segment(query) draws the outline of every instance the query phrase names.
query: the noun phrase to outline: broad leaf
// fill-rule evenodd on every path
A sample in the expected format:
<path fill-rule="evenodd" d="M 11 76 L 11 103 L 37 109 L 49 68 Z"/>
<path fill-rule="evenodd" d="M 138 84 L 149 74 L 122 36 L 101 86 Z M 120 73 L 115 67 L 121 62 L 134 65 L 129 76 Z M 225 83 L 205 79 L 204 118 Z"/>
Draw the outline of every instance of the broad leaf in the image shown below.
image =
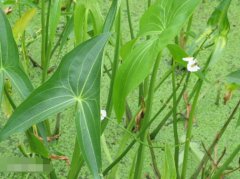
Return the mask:
<path fill-rule="evenodd" d="M 146 72 L 148 72 L 152 67 L 156 58 L 158 52 L 156 46 L 157 48 L 157 44 L 156 41 L 150 40 L 146 42 L 143 42 L 137 46 L 133 47 L 132 53 L 124 60 L 123 64 L 119 69 L 117 73 L 114 85 L 113 97 L 113 101 L 117 117 L 120 122 L 120 120 L 124 112 L 125 106 L 125 101 L 127 96 L 135 87 L 139 85 L 142 80 L 146 77 Z"/>
<path fill-rule="evenodd" d="M 11 28 L 9 23 L 4 13 L 0 9 L 0 44 L 1 48 L 0 67 L 0 77 L 2 78 L 1 83 L 3 79 L 3 75 L 6 78 L 10 79 L 12 83 L 16 88 L 23 98 L 26 98 L 30 93 L 33 89 L 33 88 L 30 81 L 27 76 L 22 69 L 22 68 L 19 62 L 19 58 L 17 46 L 15 42 L 13 37 Z M 3 83 L 0 84 L 0 89 L 3 88 Z"/>
<path fill-rule="evenodd" d="M 184 24 L 184 23 L 190 16 L 201 0 L 177 0 L 179 1 L 173 0 L 158 0 L 157 2 L 148 9 L 141 19 L 140 24 L 140 35 L 153 34 L 160 34 L 165 31 L 168 31 L 168 29 L 175 30 L 175 34 L 177 34 L 180 29 Z"/>
<path fill-rule="evenodd" d="M 199 4 L 200 0 L 181 0 L 177 1 L 171 0 L 167 0 L 165 1 L 158 1 L 147 10 L 141 19 L 140 26 L 140 31 L 138 39 L 143 36 L 148 35 L 154 35 L 154 38 L 138 43 L 136 40 L 136 43 L 132 50 L 130 50 L 128 56 L 124 60 L 122 65 L 119 69 L 116 76 L 116 80 L 114 85 L 113 100 L 115 111 L 119 121 L 123 115 L 125 107 L 125 102 L 127 95 L 139 85 L 150 73 L 155 63 L 156 58 L 157 54 L 165 48 L 167 44 L 169 44 L 179 32 L 184 24 L 191 15 L 198 4 Z"/>
<path fill-rule="evenodd" d="M 45 83 L 34 91 L 14 112 L 4 127 L 0 132 L 0 141 L 15 133 L 24 131 L 31 126 L 44 120 L 49 116 L 75 104 L 77 107 L 76 123 L 78 138 L 82 153 L 90 169 L 96 178 L 100 178 L 99 174 L 101 170 L 100 132 L 100 100 L 99 96 L 100 88 L 100 80 L 102 52 L 108 38 L 109 34 L 104 34 L 91 39 L 91 40 L 85 42 L 75 48 L 63 58 L 57 70 L 51 78 Z"/>

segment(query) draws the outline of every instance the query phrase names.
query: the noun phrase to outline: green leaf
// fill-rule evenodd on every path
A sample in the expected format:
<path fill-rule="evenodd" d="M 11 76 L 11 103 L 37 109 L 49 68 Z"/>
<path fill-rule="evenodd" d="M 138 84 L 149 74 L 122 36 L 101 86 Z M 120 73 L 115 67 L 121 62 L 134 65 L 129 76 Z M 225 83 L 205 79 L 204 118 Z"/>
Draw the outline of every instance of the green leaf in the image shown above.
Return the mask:
<path fill-rule="evenodd" d="M 69 37 L 73 30 L 74 24 L 74 20 L 73 16 L 68 20 L 63 32 L 62 37 L 59 48 L 59 52 L 58 52 L 59 54 L 62 50 L 64 46 L 68 40 Z"/>
<path fill-rule="evenodd" d="M 167 45 L 168 49 L 173 57 L 173 58 L 177 63 L 183 67 L 187 68 L 187 62 L 183 61 L 182 59 L 185 57 L 190 57 L 179 45 L 173 44 Z M 201 70 L 193 73 L 193 74 L 197 76 L 201 79 L 209 83 L 209 81 L 206 77 Z"/>
<path fill-rule="evenodd" d="M 233 72 L 232 72 L 226 76 L 226 79 L 227 83 L 231 84 L 235 84 L 240 85 L 240 70 L 238 70 Z"/>
<path fill-rule="evenodd" d="M 174 159 L 172 154 L 171 151 L 170 147 L 167 144 L 165 147 L 165 154 L 164 165 L 162 174 L 162 178 L 167 179 L 176 179 L 176 172 Z"/>
<path fill-rule="evenodd" d="M 79 145 L 83 152 L 83 156 L 88 165 L 91 169 L 93 173 L 95 179 L 100 178 L 101 178 L 99 174 L 101 173 L 101 161 L 100 134 L 100 118 L 99 97 L 99 93 L 94 93 L 97 94 L 90 97 L 93 99 L 88 99 L 88 102 L 82 102 L 78 103 L 76 116 L 75 119 L 76 126 L 77 130 L 77 137 Z M 97 81 L 99 81 L 98 78 Z"/>
<path fill-rule="evenodd" d="M 212 55 L 211 59 L 210 64 L 211 65 L 215 64 L 222 54 L 223 51 L 226 46 L 227 42 L 227 37 L 223 36 L 219 36 L 217 37 L 216 37 L 215 41 L 215 45 Z"/>
<path fill-rule="evenodd" d="M 88 19 L 88 15 L 89 9 L 86 8 L 84 4 L 80 3 L 78 3 L 75 5 L 74 14 L 74 31 L 76 40 L 76 44 L 79 44 L 88 38 L 88 25 L 87 21 Z"/>
<path fill-rule="evenodd" d="M 31 142 L 29 143 L 32 151 L 36 153 L 41 155 L 43 157 L 47 158 L 49 157 L 49 153 L 48 149 L 44 146 L 43 142 L 38 139 L 34 134 L 28 131 L 27 133 L 28 137 L 29 138 Z"/>
<path fill-rule="evenodd" d="M 85 1 L 77 2 L 75 6 L 74 13 L 74 30 L 76 38 L 76 43 L 78 44 L 82 42 L 88 38 L 89 24 L 88 25 L 89 20 L 91 20 L 92 28 L 95 36 L 101 33 L 102 31 L 103 22 L 103 18 L 100 9 L 99 11 L 98 3 L 95 1 L 87 0 L 89 1 Z"/>
<path fill-rule="evenodd" d="M 52 5 L 51 6 L 50 12 L 49 27 L 49 44 L 50 42 L 52 46 L 54 42 L 54 40 L 56 33 L 57 26 L 59 22 L 61 13 L 61 0 L 54 0 Z"/>
<path fill-rule="evenodd" d="M 184 59 L 182 58 L 189 57 L 189 55 L 179 46 L 175 44 L 171 44 L 167 46 L 169 51 L 171 54 L 174 60 L 179 64 L 184 67 L 187 67 L 187 62 L 182 60 Z"/>
<path fill-rule="evenodd" d="M 201 0 L 177 0 L 179 1 L 171 0 L 158 0 L 157 2 L 148 9 L 141 19 L 140 24 L 140 35 L 145 35 L 149 34 L 151 35 L 156 34 L 160 34 L 171 29 L 171 31 L 175 31 L 174 35 L 175 34 L 179 33 L 178 32 L 184 24 L 184 23 L 191 15 Z"/>
<path fill-rule="evenodd" d="M 121 1 L 122 0 L 115 0 L 111 2 L 113 3 L 112 4 L 110 8 L 104 23 L 103 27 L 103 31 L 104 33 L 109 32 L 110 32 L 117 14 Z"/>
<path fill-rule="evenodd" d="M 18 39 L 20 38 L 27 27 L 36 13 L 36 9 L 34 8 L 31 9 L 27 11 L 22 15 L 20 19 L 18 19 L 13 28 L 13 33 L 16 40 L 20 40 Z"/>
<path fill-rule="evenodd" d="M 157 45 L 156 41 L 152 40 L 150 40 L 146 42 L 142 42 L 133 48 L 132 52 L 124 61 L 122 65 L 119 69 L 117 73 L 114 85 L 113 97 L 113 101 L 116 114 L 118 121 L 120 121 L 125 109 L 125 100 L 127 96 L 134 88 L 140 84 L 142 80 L 146 77 L 146 73 L 148 73 L 151 69 L 157 56 L 158 50 L 156 49 Z"/>
<path fill-rule="evenodd" d="M 139 85 L 150 73 L 155 63 L 156 58 L 157 54 L 165 48 L 167 44 L 169 44 L 179 32 L 184 24 L 191 15 L 198 4 L 199 4 L 200 0 L 180 0 L 178 1 L 169 0 L 165 1 L 158 1 L 147 10 L 141 19 L 140 26 L 140 34 L 138 39 L 145 35 L 156 35 L 149 40 L 138 42 L 137 41 L 135 45 L 131 51 L 130 49 L 128 56 L 120 67 L 116 75 L 116 80 L 114 85 L 113 98 L 114 108 L 119 121 L 123 115 L 125 107 L 125 102 L 127 95 Z"/>
<path fill-rule="evenodd" d="M 61 111 L 66 108 L 77 104 L 78 108 L 77 109 L 76 122 L 77 132 L 81 150 L 85 160 L 95 177 L 98 178 L 101 170 L 100 132 L 100 78 L 101 70 L 102 52 L 110 34 L 103 34 L 83 43 L 64 56 L 57 70 L 51 78 L 32 93 L 14 112 L 4 127 L 0 132 L 0 141 L 15 133 L 24 131 L 34 124 L 41 122 L 51 115 Z M 88 144 L 88 146 L 84 146 L 83 144 Z"/>
<path fill-rule="evenodd" d="M 0 67 L 0 76 L 4 77 L 9 78 L 14 86 L 21 95 L 25 99 L 30 93 L 33 89 L 33 87 L 30 81 L 27 76 L 24 72 L 20 64 L 17 46 L 15 42 L 13 37 L 11 28 L 9 23 L 5 15 L 1 9 L 0 12 L 0 44 L 1 48 Z M 2 82 L 0 85 L 3 86 Z"/>
<path fill-rule="evenodd" d="M 210 64 L 211 65 L 215 64 L 219 58 L 223 51 L 227 43 L 227 36 L 229 32 L 230 28 L 230 26 L 227 14 L 228 12 L 229 7 L 231 3 L 231 0 L 221 0 L 218 6 L 213 12 L 211 16 L 208 21 L 208 26 L 213 30 L 217 29 L 216 30 L 215 37 L 215 46 L 213 51 L 212 58 Z"/>
<path fill-rule="evenodd" d="M 227 36 L 228 33 L 230 29 L 230 26 L 227 14 L 229 7 L 231 3 L 231 0 L 221 0 L 218 6 L 213 12 L 211 16 L 208 21 L 208 25 L 213 29 L 218 28 L 219 35 L 226 36 Z"/>

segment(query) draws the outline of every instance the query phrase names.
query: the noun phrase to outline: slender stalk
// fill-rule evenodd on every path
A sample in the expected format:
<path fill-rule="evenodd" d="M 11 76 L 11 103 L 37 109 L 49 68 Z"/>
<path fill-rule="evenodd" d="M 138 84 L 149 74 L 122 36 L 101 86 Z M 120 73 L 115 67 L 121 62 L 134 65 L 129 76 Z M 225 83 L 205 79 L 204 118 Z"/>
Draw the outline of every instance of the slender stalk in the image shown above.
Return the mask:
<path fill-rule="evenodd" d="M 151 4 L 151 0 L 148 0 L 148 8 Z"/>
<path fill-rule="evenodd" d="M 131 17 L 130 7 L 129 4 L 129 0 L 126 0 L 127 12 L 128 22 L 130 31 L 131 39 L 134 39 L 135 38 L 134 35 L 132 22 Z"/>
<path fill-rule="evenodd" d="M 172 73 L 172 69 L 169 69 L 163 76 L 161 80 L 158 85 L 156 85 L 155 90 L 156 92 L 159 88 L 163 83 L 170 75 Z M 183 74 L 183 76 L 184 76 L 184 75 Z"/>
<path fill-rule="evenodd" d="M 49 49 L 50 47 L 48 45 L 49 27 L 50 12 L 51 8 L 51 0 L 49 0 L 48 3 L 47 16 L 46 25 L 44 29 L 45 30 L 44 34 L 45 32 L 45 39 L 44 43 L 45 43 L 44 47 L 45 49 L 44 51 L 45 55 L 44 53 L 45 58 L 44 65 L 42 65 L 43 69 L 42 76 L 42 83 L 46 81 L 48 72 L 49 60 L 50 60 L 49 57 L 48 52 L 49 54 L 50 49 Z"/>
<path fill-rule="evenodd" d="M 208 154 L 212 154 L 214 148 L 218 142 L 221 138 L 223 134 L 227 128 L 229 124 L 232 120 L 240 105 L 240 100 L 239 100 L 234 109 L 227 120 L 224 124 L 220 130 L 217 134 L 212 143 L 205 154 L 199 165 L 192 176 L 191 175 L 191 179 L 196 179 L 199 174 L 201 170 L 205 164 L 209 159 L 209 158 Z"/>
<path fill-rule="evenodd" d="M 135 138 L 116 159 L 103 171 L 103 175 L 105 176 L 118 162 L 122 160 L 122 158 L 126 155 L 136 142 Z M 172 114 L 172 110 L 171 109 L 161 122 L 153 131 L 150 135 L 151 139 L 154 139 L 159 132 L 160 130 L 166 122 L 171 115 Z M 138 135 L 139 137 L 148 127 L 157 117 L 167 106 L 167 104 L 165 104 L 156 114 L 151 120 Z M 177 99 L 177 103 L 179 103 L 181 100 L 183 94 L 187 87 L 188 82 L 190 77 L 190 73 L 188 73 L 186 80 L 184 84 L 184 86 L 182 90 Z M 168 103 L 171 99 L 173 94 L 171 94 L 166 103 Z M 198 48 L 197 51 L 193 54 L 197 55 L 200 51 Z M 204 42 L 203 42 L 201 46 L 205 43 L 208 38 L 208 36 Z M 182 79 L 180 83 L 177 88 L 177 90 L 180 86 L 182 81 Z M 161 81 L 160 84 L 155 90 L 161 86 Z M 163 81 L 167 79 L 167 77 L 163 79 Z M 195 85 L 196 86 L 198 85 L 198 81 Z M 191 92 L 194 93 L 195 90 Z"/>
<path fill-rule="evenodd" d="M 118 162 L 122 160 L 122 158 L 126 155 L 136 142 L 136 140 L 133 140 L 127 147 L 119 156 L 119 157 L 116 158 L 103 172 L 103 176 L 105 176 Z"/>
<path fill-rule="evenodd" d="M 213 176 L 212 175 L 212 179 L 217 179 L 221 178 L 221 176 L 222 174 L 233 160 L 239 152 L 240 150 L 240 144 L 239 144 L 232 153 L 229 157 L 219 169 L 217 169 L 217 170 Z"/>
<path fill-rule="evenodd" d="M 182 171 L 181 179 L 185 179 L 186 177 L 187 168 L 188 162 L 188 156 L 190 143 L 192 135 L 193 121 L 194 116 L 196 107 L 202 85 L 203 82 L 201 81 L 199 81 L 199 84 L 197 90 L 196 88 L 196 93 L 194 98 L 191 110 L 189 118 L 188 126 L 187 131 L 186 138 L 185 142 L 186 140 L 184 151 L 184 155 Z"/>
<path fill-rule="evenodd" d="M 159 66 L 161 58 L 161 52 L 159 53 L 154 66 L 151 79 L 149 88 L 148 97 L 146 105 L 146 111 L 144 119 L 142 121 L 142 126 L 146 126 L 148 123 L 151 117 L 153 101 L 154 92 L 156 79 Z M 138 151 L 136 165 L 135 169 L 134 178 L 141 178 L 142 168 L 143 163 L 144 159 L 144 146 L 140 144 Z M 146 138 L 148 134 L 148 129 L 147 129 L 140 135 L 140 139 L 143 141 L 147 139 Z"/>
<path fill-rule="evenodd" d="M 154 152 L 153 148 L 149 147 L 150 152 L 152 160 L 152 164 L 154 169 L 154 173 L 155 173 L 157 179 L 161 179 L 161 175 L 157 165 L 156 157 Z M 148 135 L 147 139 L 148 141 L 148 143 L 151 147 L 152 145 L 152 141 L 151 143 L 150 135 Z"/>
<path fill-rule="evenodd" d="M 121 8 L 120 6 L 117 17 L 116 32 L 117 36 L 116 41 L 116 45 L 114 55 L 114 59 L 112 67 L 112 73 L 111 78 L 110 87 L 108 95 L 106 110 L 109 117 L 111 115 L 112 107 L 112 101 L 113 87 L 116 75 L 116 74 L 118 67 L 119 61 L 120 45 L 121 28 Z"/>
<path fill-rule="evenodd" d="M 130 150 L 136 142 L 138 140 L 134 139 L 125 149 L 108 167 L 104 170 L 103 175 L 105 175 L 125 156 Z M 160 129 L 158 125 L 158 128 L 159 130 L 154 130 L 150 135 L 151 139 L 155 139 L 153 138 L 155 137 L 161 128 L 170 116 L 172 112 L 172 109 L 165 117 L 162 121 L 161 124 Z M 138 137 L 139 137 L 141 133 L 145 131 L 156 118 L 156 115 L 154 119 L 153 117 L 151 120 L 143 129 L 137 136 Z M 188 81 L 189 77 L 189 74 L 185 83 L 184 88 L 178 98 L 178 100 L 177 102 L 179 103 L 183 93 L 184 92 L 187 85 L 186 85 Z M 167 106 L 168 105 L 164 105 L 161 109 L 162 112 Z M 178 87 L 180 87 L 182 80 L 181 81 Z M 166 102 L 167 104 L 170 100 Z"/>
<path fill-rule="evenodd" d="M 177 103 L 176 94 L 175 73 L 175 60 L 173 60 L 172 75 L 172 82 L 173 98 L 173 107 L 172 111 L 174 112 L 172 112 L 173 118 L 173 125 L 174 137 L 175 149 L 174 154 L 175 166 L 177 174 L 177 178 L 181 178 L 179 176 L 179 172 L 178 168 L 179 169 L 178 165 L 179 161 L 179 145 L 178 130 L 177 121 L 178 123 L 177 118 Z"/>
<path fill-rule="evenodd" d="M 159 124 L 152 132 L 150 136 L 152 138 L 150 139 L 155 139 L 156 136 L 159 132 L 163 126 L 169 118 L 171 115 L 173 111 L 174 110 L 170 110 L 167 114 Z M 177 99 L 177 106 L 181 100 L 182 96 L 185 91 L 187 87 L 190 75 L 189 73 L 188 75 L 185 82 L 184 86 L 179 95 Z M 158 111 L 152 119 L 151 122 L 154 121 L 161 112 L 163 109 L 162 107 L 162 109 Z M 167 102 L 169 102 L 171 100 L 170 96 Z M 171 96 L 172 98 L 173 93 Z"/>
<path fill-rule="evenodd" d="M 45 17 L 45 0 L 41 0 L 41 27 L 42 25 L 41 29 L 42 33 L 41 31 L 42 36 L 41 49 L 41 66 L 43 67 L 45 66 L 46 56 L 46 33 L 45 20 L 46 22 Z M 43 72 L 42 75 L 42 82 L 44 78 Z"/>

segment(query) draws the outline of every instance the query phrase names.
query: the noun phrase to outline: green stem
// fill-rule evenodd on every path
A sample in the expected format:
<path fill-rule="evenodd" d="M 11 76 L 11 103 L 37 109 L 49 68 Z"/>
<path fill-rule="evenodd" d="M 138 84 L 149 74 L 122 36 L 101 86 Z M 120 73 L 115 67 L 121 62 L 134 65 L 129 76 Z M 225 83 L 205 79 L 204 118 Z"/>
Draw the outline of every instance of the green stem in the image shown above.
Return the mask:
<path fill-rule="evenodd" d="M 156 136 L 159 132 L 163 126 L 169 118 L 171 115 L 173 111 L 174 110 L 170 110 L 167 114 L 159 124 L 153 131 L 150 136 L 152 140 L 155 139 Z M 175 105 L 178 105 L 182 98 L 182 96 L 185 91 L 187 87 L 190 75 L 191 74 L 188 74 L 183 88 L 179 95 L 177 99 L 177 104 Z M 167 104 L 161 108 L 155 115 L 152 119 L 151 121 L 152 123 L 163 110 L 167 105 Z M 167 103 L 170 101 L 173 95 L 172 93 L 171 96 L 168 98 Z"/>
<path fill-rule="evenodd" d="M 42 30 L 41 28 L 42 34 L 41 50 L 41 66 L 43 67 L 45 66 L 46 56 L 46 34 L 45 19 L 45 0 L 41 0 L 41 24 L 42 28 L 41 26 Z M 42 82 L 44 78 L 44 73 L 42 73 Z"/>
<path fill-rule="evenodd" d="M 50 13 L 51 7 L 51 0 L 49 0 L 48 3 L 47 19 L 46 23 L 46 27 L 44 28 L 45 32 L 44 33 L 45 39 L 44 44 L 45 42 L 44 49 L 45 47 L 44 52 L 44 58 L 45 56 L 44 61 L 45 59 L 44 64 L 43 66 L 42 64 L 43 70 L 42 79 L 42 83 L 44 83 L 46 81 L 48 72 L 48 68 L 50 59 L 49 58 L 49 54 L 48 56 L 50 49 L 49 49 L 50 47 L 48 45 L 48 40 L 49 42 L 48 38 L 49 34 L 48 36 L 49 26 Z"/>
<path fill-rule="evenodd" d="M 188 160 L 189 148 L 192 135 L 193 122 L 195 111 L 197 104 L 197 103 L 199 96 L 203 81 L 201 81 L 203 80 L 199 81 L 199 84 L 196 90 L 196 92 L 193 102 L 189 118 L 188 123 L 188 125 L 185 143 L 184 154 L 183 164 L 182 171 L 181 179 L 185 179 L 186 178 L 186 174 L 187 170 Z"/>
<path fill-rule="evenodd" d="M 105 175 L 125 156 L 136 142 L 136 139 L 134 139 L 125 149 L 124 151 L 120 150 L 122 151 L 121 155 L 120 153 L 117 158 L 104 170 L 103 174 Z M 140 134 L 145 131 L 150 124 L 156 119 L 156 115 L 155 118 L 152 118 L 148 125 L 144 128 L 143 129 L 137 136 L 138 138 Z M 172 112 L 172 110 L 171 110 L 162 121 L 166 121 L 160 126 L 163 126 L 164 124 L 170 116 Z M 151 139 L 155 138 L 151 136 L 156 136 L 157 132 L 160 132 L 155 130 L 154 129 L 154 134 L 153 131 L 150 135 Z M 182 95 L 185 90 L 184 88 L 178 98 L 178 102 L 180 102 L 180 100 L 182 97 Z M 162 112 L 167 106 L 168 105 L 164 105 L 161 109 Z M 185 83 L 185 89 L 187 85 L 188 79 Z M 181 81 L 178 87 L 179 88 L 181 84 L 182 80 Z M 173 97 L 169 98 L 171 99 Z M 168 102 L 166 102 L 167 104 L 170 100 Z"/>
<path fill-rule="evenodd" d="M 199 165 L 192 176 L 191 175 L 191 179 L 193 179 L 197 178 L 198 175 L 205 164 L 209 159 L 209 154 L 212 154 L 214 148 L 218 142 L 221 138 L 227 128 L 229 124 L 232 120 L 240 105 L 240 99 L 237 104 L 227 120 L 224 124 L 223 126 L 217 134 L 212 143 L 208 149 L 208 152 L 206 153 L 205 154 Z"/>
<path fill-rule="evenodd" d="M 120 7 L 118 13 L 117 17 L 116 32 L 117 36 L 116 41 L 116 45 L 114 55 L 114 59 L 112 67 L 112 73 L 111 78 L 110 87 L 108 95 L 107 104 L 106 109 L 108 116 L 111 116 L 112 108 L 112 100 L 113 88 L 116 75 L 117 69 L 118 69 L 119 59 L 120 45 L 121 27 L 121 9 Z M 103 125 L 102 128 L 104 129 L 107 124 L 107 120 Z"/>
<path fill-rule="evenodd" d="M 161 58 L 161 52 L 159 53 L 154 66 L 151 79 L 149 88 L 148 97 L 146 104 L 146 112 L 143 120 L 142 121 L 142 126 L 146 126 L 148 123 L 151 117 L 153 101 L 154 92 L 156 79 L 157 78 L 157 74 Z M 134 176 L 135 179 L 141 178 L 143 162 L 144 162 L 144 147 L 141 143 L 138 150 L 138 151 L 136 164 Z M 145 141 L 148 134 L 148 129 L 146 129 L 140 136 L 141 141 Z"/>
<path fill-rule="evenodd" d="M 173 126 L 174 136 L 175 150 L 174 157 L 176 170 L 177 174 L 177 178 L 181 178 L 179 176 L 179 170 L 177 169 L 179 169 L 178 165 L 179 161 L 179 143 L 178 132 L 177 121 L 178 123 L 177 118 L 177 105 L 176 92 L 175 75 L 175 60 L 173 60 L 172 77 L 172 82 L 173 98 L 173 113 L 172 111 L 173 119 Z"/>
<path fill-rule="evenodd" d="M 151 0 L 148 0 L 148 6 L 149 8 L 151 4 Z"/>
<path fill-rule="evenodd" d="M 127 12 L 128 22 L 130 31 L 131 39 L 133 40 L 135 38 L 134 35 L 132 23 L 131 16 L 130 8 L 129 4 L 129 0 L 126 0 Z"/>
<path fill-rule="evenodd" d="M 155 150 L 151 147 L 149 147 L 150 152 L 152 160 L 152 164 L 154 169 L 154 173 L 155 173 L 157 179 L 161 179 L 161 175 L 159 170 L 158 167 L 155 154 L 154 151 Z M 150 136 L 149 134 L 147 138 L 149 146 L 152 146 L 152 142 L 151 141 Z"/>
<path fill-rule="evenodd" d="M 212 177 L 212 179 L 217 179 L 221 178 L 221 176 L 222 174 L 233 160 L 239 152 L 240 150 L 240 144 L 239 144 L 232 153 L 229 157 L 224 163 L 215 173 Z"/>

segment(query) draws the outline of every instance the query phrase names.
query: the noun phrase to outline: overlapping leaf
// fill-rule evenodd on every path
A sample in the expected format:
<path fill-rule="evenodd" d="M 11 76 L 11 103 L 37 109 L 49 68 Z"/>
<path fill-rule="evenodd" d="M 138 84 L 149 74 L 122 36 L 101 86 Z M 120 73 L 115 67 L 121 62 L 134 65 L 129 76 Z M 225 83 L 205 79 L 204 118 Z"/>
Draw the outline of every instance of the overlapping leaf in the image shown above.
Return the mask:
<path fill-rule="evenodd" d="M 12 83 L 16 88 L 23 98 L 26 98 L 30 93 L 33 89 L 33 88 L 30 81 L 27 76 L 22 69 L 20 64 L 19 61 L 18 49 L 13 37 L 11 28 L 9 23 L 4 13 L 0 9 L 0 45 L 1 49 L 0 66 L 0 74 L 1 79 L 0 80 L 0 89 L 4 88 L 3 87 L 3 76 L 10 79 Z"/>
<path fill-rule="evenodd" d="M 147 35 L 154 35 L 154 39 L 147 40 L 140 43 L 139 44 L 137 40 L 132 50 L 129 50 L 129 53 L 123 63 L 121 67 L 120 67 L 116 76 L 116 80 L 114 86 L 114 92 L 113 99 L 115 111 L 117 116 L 118 120 L 120 120 L 124 112 L 125 106 L 125 102 L 127 95 L 143 81 L 150 73 L 155 61 L 157 54 L 170 43 L 179 32 L 184 24 L 188 19 L 201 0 L 181 0 L 177 1 L 173 0 L 162 0 L 158 1 L 147 10 L 141 19 L 140 24 L 140 32 L 138 38 Z"/>
<path fill-rule="evenodd" d="M 2 140 L 14 133 L 24 131 L 34 124 L 38 123 L 46 119 L 46 117 L 61 111 L 66 108 L 75 104 L 77 105 L 76 123 L 79 143 L 85 160 L 96 178 L 100 178 L 99 174 L 101 170 L 100 130 L 100 112 L 99 107 L 100 99 L 99 95 L 100 87 L 100 76 L 102 51 L 108 38 L 109 34 L 105 34 L 96 37 L 80 45 L 74 49 L 64 57 L 59 67 L 52 77 L 45 83 L 34 91 L 15 111 L 5 126 L 0 132 L 0 140 Z"/>

